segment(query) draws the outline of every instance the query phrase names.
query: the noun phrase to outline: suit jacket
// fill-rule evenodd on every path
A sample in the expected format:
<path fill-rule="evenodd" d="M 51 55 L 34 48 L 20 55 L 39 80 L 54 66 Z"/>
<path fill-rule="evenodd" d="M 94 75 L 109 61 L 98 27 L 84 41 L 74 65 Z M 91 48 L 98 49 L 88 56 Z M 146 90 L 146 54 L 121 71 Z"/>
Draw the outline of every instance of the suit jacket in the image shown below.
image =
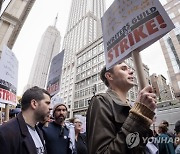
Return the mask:
<path fill-rule="evenodd" d="M 19 113 L 17 117 L 16 117 L 4 124 L 0 126 L 0 153 L 3 154 L 37 154 L 36 147 L 34 142 L 29 132 L 23 117 L 22 114 L 23 113 Z M 45 148 L 44 144 L 44 139 L 41 130 L 38 130 L 40 129 L 36 127 L 36 130 L 39 135 L 41 140 L 44 147 Z M 46 149 L 45 149 L 45 153 L 46 153 Z"/>

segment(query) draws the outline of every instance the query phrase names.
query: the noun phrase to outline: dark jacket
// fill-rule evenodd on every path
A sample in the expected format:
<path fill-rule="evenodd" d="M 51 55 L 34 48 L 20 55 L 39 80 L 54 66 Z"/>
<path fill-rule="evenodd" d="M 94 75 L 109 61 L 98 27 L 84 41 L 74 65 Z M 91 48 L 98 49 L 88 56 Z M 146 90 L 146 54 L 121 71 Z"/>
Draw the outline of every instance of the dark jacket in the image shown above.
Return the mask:
<path fill-rule="evenodd" d="M 70 148 L 69 147 L 70 142 L 69 139 L 69 130 L 66 126 L 62 127 L 62 126 L 57 124 L 54 122 L 50 122 L 48 126 L 49 127 L 44 127 L 42 128 L 44 136 L 46 143 L 47 153 L 50 154 L 72 154 L 72 152 Z"/>
<path fill-rule="evenodd" d="M 144 153 L 146 143 L 142 142 L 142 137 L 146 137 L 149 136 L 150 126 L 154 113 L 145 106 L 143 104 L 137 103 L 135 105 L 131 110 L 128 104 L 123 103 L 115 92 L 109 89 L 108 89 L 107 93 L 97 95 L 92 98 L 88 109 L 87 116 L 87 131 L 88 153 L 91 154 L 140 154 Z M 130 138 L 132 137 L 127 135 L 134 132 L 135 138 Z M 135 146 L 136 142 L 138 144 Z M 140 141 L 140 143 L 137 142 Z"/>
<path fill-rule="evenodd" d="M 4 124 L 0 126 L 0 153 L 3 154 L 37 154 L 36 148 L 33 140 L 29 132 L 23 117 L 22 114 L 23 113 L 19 113 L 17 117 L 16 117 Z M 36 130 L 40 137 L 43 145 L 44 145 L 44 141 L 41 130 L 38 130 L 40 129 L 36 127 Z"/>
<path fill-rule="evenodd" d="M 85 134 L 83 134 L 79 133 L 76 143 L 77 154 L 87 154 L 88 152 L 87 151 L 87 147 L 86 138 Z"/>
<path fill-rule="evenodd" d="M 170 137 L 166 134 L 160 134 L 157 138 L 157 139 L 159 142 L 158 147 L 159 145 L 159 154 L 175 154 L 175 151 L 174 146 L 172 142 L 173 141 L 171 136 L 171 140 Z"/>

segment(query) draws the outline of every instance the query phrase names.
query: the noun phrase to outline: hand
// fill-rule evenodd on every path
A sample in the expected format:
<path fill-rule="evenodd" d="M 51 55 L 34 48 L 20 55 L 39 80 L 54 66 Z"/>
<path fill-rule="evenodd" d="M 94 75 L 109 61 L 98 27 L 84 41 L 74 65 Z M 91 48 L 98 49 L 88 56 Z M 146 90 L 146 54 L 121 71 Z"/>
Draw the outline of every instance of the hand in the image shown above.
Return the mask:
<path fill-rule="evenodd" d="M 153 88 L 150 86 L 148 86 L 146 87 L 139 92 L 141 93 L 139 93 L 136 101 L 141 103 L 145 105 L 150 109 L 153 111 L 155 110 L 157 105 L 156 104 L 157 100 L 156 102 L 156 96 L 153 92 Z"/>

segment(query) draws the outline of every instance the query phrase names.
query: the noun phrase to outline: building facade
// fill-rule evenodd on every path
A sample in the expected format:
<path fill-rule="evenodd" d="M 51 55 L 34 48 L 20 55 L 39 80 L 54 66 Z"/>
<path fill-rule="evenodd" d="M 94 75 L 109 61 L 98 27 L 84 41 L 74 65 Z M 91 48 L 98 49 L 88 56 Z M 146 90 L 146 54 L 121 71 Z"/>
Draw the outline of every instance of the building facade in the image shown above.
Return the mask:
<path fill-rule="evenodd" d="M 177 100 L 165 101 L 164 101 L 157 103 L 157 107 L 156 116 L 155 125 L 157 129 L 159 125 L 162 121 L 163 120 L 165 120 L 169 122 L 169 126 L 170 130 L 174 131 L 174 126 L 176 122 L 180 119 L 180 101 L 176 99 Z"/>
<path fill-rule="evenodd" d="M 162 3 L 169 16 L 173 22 L 175 26 L 175 28 L 161 39 L 160 42 L 165 59 L 168 69 L 169 78 L 173 88 L 175 95 L 176 98 L 180 98 L 180 1 L 178 0 L 161 0 Z"/>
<path fill-rule="evenodd" d="M 73 98 L 74 90 L 75 86 L 74 85 L 76 74 L 75 75 L 77 62 L 76 53 L 77 53 L 83 48 L 87 46 L 95 40 L 100 36 L 102 35 L 101 25 L 100 20 L 105 10 L 105 1 L 103 0 L 73 0 L 71 5 L 71 9 L 66 33 L 64 39 L 63 44 L 63 48 L 65 51 L 64 59 L 63 64 L 63 68 L 61 80 L 61 91 L 60 96 L 63 98 L 65 103 L 71 108 L 73 104 Z"/>
<path fill-rule="evenodd" d="M 60 49 L 60 39 L 61 41 L 60 33 L 55 26 L 49 26 L 43 35 L 38 46 L 36 53 L 31 70 L 27 86 L 25 87 L 28 88 L 29 88 L 33 86 L 38 86 L 42 88 L 45 88 L 46 86 L 47 78 L 50 65 L 51 61 L 52 60 L 54 56 L 58 54 Z M 24 90 L 26 90 L 25 88 Z"/>
<path fill-rule="evenodd" d="M 100 73 L 101 69 L 105 66 L 104 48 L 102 36 L 90 44 L 81 50 L 76 54 L 77 60 L 77 62 L 75 74 L 76 74 L 75 81 L 75 88 L 73 98 L 74 104 L 73 102 L 72 110 L 72 114 L 73 116 L 78 115 L 86 115 L 86 113 L 88 106 L 90 100 L 93 95 L 97 93 L 106 92 L 107 88 L 100 78 Z M 127 95 L 127 99 L 131 102 L 134 102 L 136 98 L 138 91 L 137 81 L 135 77 L 135 86 L 129 91 Z M 135 72 L 132 58 L 130 58 L 126 60 L 126 62 L 131 69 Z M 144 64 L 144 71 L 145 69 L 148 75 L 148 71 L 147 66 L 146 68 Z"/>
<path fill-rule="evenodd" d="M 170 89 L 170 85 L 167 84 L 166 79 L 163 75 L 156 75 L 155 73 L 150 76 L 151 80 L 151 83 L 157 96 L 158 101 L 160 102 L 170 100 L 174 99 L 173 98 L 173 92 L 171 88 Z"/>
<path fill-rule="evenodd" d="M 36 0 L 21 1 L 23 0 L 11 0 L 8 4 L 1 16 L 0 23 L 0 56 L 4 45 L 7 45 L 11 50 L 13 46 L 20 31 L 31 9 L 35 1 Z"/>
<path fill-rule="evenodd" d="M 64 39 L 63 48 L 65 51 L 65 55 L 63 67 L 63 74 L 61 80 L 61 87 L 59 96 L 64 99 L 64 101 L 68 106 L 70 110 L 70 117 L 77 115 L 85 115 L 88 107 L 88 103 L 93 95 L 96 93 L 105 92 L 107 88 L 104 84 L 100 79 L 99 75 L 100 71 L 105 64 L 104 49 L 100 19 L 105 9 L 105 1 L 99 0 L 73 0 L 72 3 L 69 21 L 66 34 Z M 134 102 L 136 98 L 138 91 L 138 83 L 135 77 L 135 86 L 128 92 L 127 97 L 130 102 Z M 149 75 L 149 68 L 145 65 L 143 66 L 148 84 L 150 80 Z M 132 58 L 126 60 L 127 64 L 134 70 L 134 66 Z"/>

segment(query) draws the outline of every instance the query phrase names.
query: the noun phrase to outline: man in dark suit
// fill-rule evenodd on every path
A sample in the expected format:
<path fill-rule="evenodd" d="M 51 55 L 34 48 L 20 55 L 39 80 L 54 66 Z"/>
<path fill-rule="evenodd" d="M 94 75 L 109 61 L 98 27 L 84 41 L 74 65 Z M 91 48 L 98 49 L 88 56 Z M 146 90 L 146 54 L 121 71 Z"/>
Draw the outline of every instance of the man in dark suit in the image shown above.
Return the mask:
<path fill-rule="evenodd" d="M 42 133 L 37 126 L 36 127 L 37 122 L 43 121 L 47 116 L 47 119 L 50 113 L 50 97 L 49 93 L 45 90 L 36 86 L 29 89 L 23 94 L 21 103 L 22 107 L 22 112 L 20 112 L 17 116 L 1 126 L 0 127 L 0 153 L 3 154 L 47 154 Z"/>

